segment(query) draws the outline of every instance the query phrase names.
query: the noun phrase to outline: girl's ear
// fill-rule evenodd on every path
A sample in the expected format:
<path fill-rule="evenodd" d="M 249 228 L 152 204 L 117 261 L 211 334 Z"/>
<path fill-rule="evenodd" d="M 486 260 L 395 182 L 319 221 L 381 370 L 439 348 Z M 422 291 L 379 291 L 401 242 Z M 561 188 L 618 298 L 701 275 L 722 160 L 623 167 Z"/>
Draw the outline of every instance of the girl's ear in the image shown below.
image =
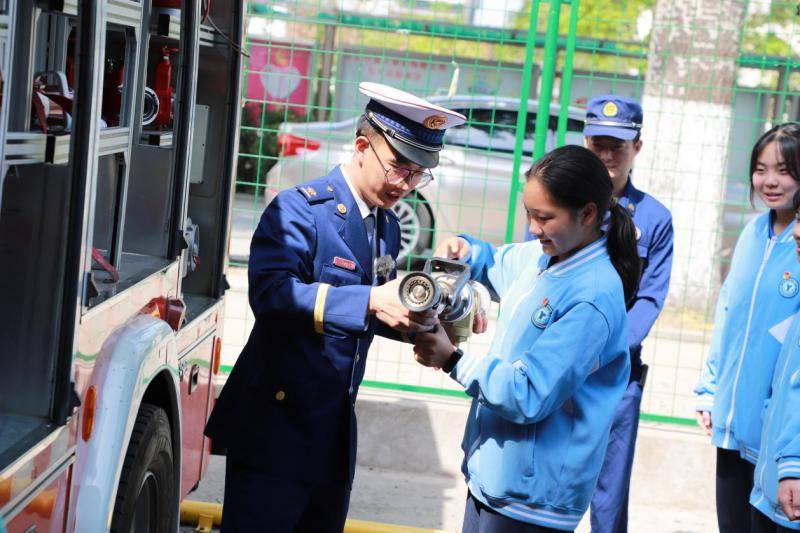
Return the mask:
<path fill-rule="evenodd" d="M 596 203 L 590 202 L 582 208 L 580 213 L 581 217 L 580 221 L 582 225 L 587 226 L 592 226 L 596 224 L 598 216 L 598 209 Z"/>

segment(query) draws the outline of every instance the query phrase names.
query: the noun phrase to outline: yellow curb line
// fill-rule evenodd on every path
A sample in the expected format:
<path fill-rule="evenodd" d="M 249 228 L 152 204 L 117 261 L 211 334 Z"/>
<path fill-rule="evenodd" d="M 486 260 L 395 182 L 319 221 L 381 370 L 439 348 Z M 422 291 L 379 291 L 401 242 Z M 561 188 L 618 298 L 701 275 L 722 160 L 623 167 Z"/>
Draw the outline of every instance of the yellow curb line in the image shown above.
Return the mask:
<path fill-rule="evenodd" d="M 210 533 L 212 527 L 221 525 L 223 504 L 188 500 L 184 500 L 180 506 L 180 522 L 187 524 L 197 524 L 196 532 Z M 410 527 L 406 526 L 348 519 L 345 526 L 344 533 L 446 533 L 440 530 Z"/>

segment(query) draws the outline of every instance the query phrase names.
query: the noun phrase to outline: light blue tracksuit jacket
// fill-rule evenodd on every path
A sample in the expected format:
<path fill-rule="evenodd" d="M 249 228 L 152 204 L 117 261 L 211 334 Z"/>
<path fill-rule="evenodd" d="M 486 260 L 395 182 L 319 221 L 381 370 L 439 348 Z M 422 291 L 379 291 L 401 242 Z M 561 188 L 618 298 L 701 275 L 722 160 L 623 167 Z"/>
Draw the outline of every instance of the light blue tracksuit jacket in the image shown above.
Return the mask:
<path fill-rule="evenodd" d="M 755 471 L 754 486 L 750 500 L 751 504 L 773 521 L 789 529 L 800 530 L 800 521 L 792 522 L 788 520 L 777 500 L 778 481 L 785 478 L 800 478 L 800 315 L 795 315 L 790 331 L 786 336 L 776 366 L 772 386 L 772 392 L 765 415 L 761 441 L 761 451 Z"/>
<path fill-rule="evenodd" d="M 718 301 L 710 353 L 696 388 L 698 411 L 710 411 L 713 425 L 712 443 L 724 449 L 738 450 L 746 460 L 756 464 L 759 452 L 764 406 L 769 394 L 776 361 L 781 348 L 780 326 L 800 309 L 800 269 L 792 236 L 793 222 L 779 235 L 772 235 L 770 211 L 755 218 L 743 230 L 736 245 L 729 274 L 723 285 Z"/>
<path fill-rule="evenodd" d="M 486 356 L 465 353 L 451 373 L 473 399 L 462 446 L 466 456 L 462 467 L 471 493 L 486 505 L 515 520 L 563 530 L 574 530 L 588 507 L 604 457 L 612 417 L 628 383 L 630 369 L 627 322 L 622 283 L 609 258 L 604 237 L 548 268 L 550 257 L 543 255 L 538 241 L 507 245 L 495 251 L 489 244 L 463 235 L 471 244 L 470 264 L 473 277 L 487 285 L 501 298 L 502 307 L 494 339 Z"/>

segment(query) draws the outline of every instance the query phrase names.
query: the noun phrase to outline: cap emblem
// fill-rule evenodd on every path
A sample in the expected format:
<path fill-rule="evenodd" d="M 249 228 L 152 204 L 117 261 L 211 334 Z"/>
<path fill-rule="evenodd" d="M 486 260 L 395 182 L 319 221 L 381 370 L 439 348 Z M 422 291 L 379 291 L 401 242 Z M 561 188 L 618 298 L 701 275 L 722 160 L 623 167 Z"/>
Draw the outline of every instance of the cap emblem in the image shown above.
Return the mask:
<path fill-rule="evenodd" d="M 447 122 L 447 118 L 443 115 L 432 115 L 425 118 L 423 122 L 423 126 L 429 129 L 442 129 Z"/>
<path fill-rule="evenodd" d="M 602 110 L 603 114 L 607 117 L 615 117 L 618 113 L 618 109 L 617 105 L 613 102 L 608 101 L 604 106 Z"/>

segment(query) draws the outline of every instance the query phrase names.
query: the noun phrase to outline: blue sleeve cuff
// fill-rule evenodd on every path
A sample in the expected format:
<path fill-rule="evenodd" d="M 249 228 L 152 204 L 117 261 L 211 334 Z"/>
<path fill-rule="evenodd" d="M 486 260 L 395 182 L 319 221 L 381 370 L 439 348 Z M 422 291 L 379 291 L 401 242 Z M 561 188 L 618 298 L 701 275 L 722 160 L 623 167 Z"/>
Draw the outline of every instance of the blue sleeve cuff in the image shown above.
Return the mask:
<path fill-rule="evenodd" d="M 800 457 L 782 457 L 777 461 L 778 471 L 778 479 L 791 478 L 800 478 Z"/>
<path fill-rule="evenodd" d="M 697 396 L 697 399 L 695 405 L 695 411 L 702 411 L 711 412 L 714 402 L 714 396 L 710 394 L 702 394 Z"/>
<path fill-rule="evenodd" d="M 481 360 L 489 356 L 480 357 L 470 353 L 465 352 L 453 369 L 450 374 L 450 376 L 465 388 L 469 395 L 469 385 L 472 380 L 476 370 Z"/>
<path fill-rule="evenodd" d="M 340 334 L 361 333 L 367 330 L 369 323 L 368 310 L 371 286 L 363 285 L 352 285 L 336 287 L 321 283 L 318 290 L 314 310 L 314 322 L 316 333 L 336 333 Z"/>

